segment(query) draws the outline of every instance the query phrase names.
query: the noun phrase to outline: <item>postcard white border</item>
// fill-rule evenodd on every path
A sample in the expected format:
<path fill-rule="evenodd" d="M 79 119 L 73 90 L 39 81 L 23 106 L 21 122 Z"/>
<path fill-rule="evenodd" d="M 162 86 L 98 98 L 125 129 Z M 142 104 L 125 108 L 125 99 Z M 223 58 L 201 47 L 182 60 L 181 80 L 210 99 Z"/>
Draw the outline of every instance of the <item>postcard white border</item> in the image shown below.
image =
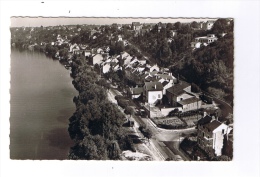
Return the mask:
<path fill-rule="evenodd" d="M 1 19 L 0 54 L 1 93 L 0 122 L 0 153 L 1 162 L 0 171 L 1 176 L 61 176 L 66 177 L 77 176 L 193 176 L 242 176 L 259 176 L 259 65 L 259 10 L 259 1 L 148 1 L 60 1 L 53 2 L 49 1 L 32 1 L 28 2 L 24 1 L 1 1 L 0 8 Z M 231 162 L 222 162 L 218 163 L 214 162 L 138 162 L 117 162 L 111 161 L 107 162 L 87 161 L 18 161 L 9 159 L 9 118 L 10 110 L 9 106 L 10 68 L 10 34 L 9 30 L 10 22 L 10 16 L 43 16 L 112 17 L 211 17 L 230 17 L 235 19 L 235 102 L 234 117 L 235 115 L 234 160 Z"/>

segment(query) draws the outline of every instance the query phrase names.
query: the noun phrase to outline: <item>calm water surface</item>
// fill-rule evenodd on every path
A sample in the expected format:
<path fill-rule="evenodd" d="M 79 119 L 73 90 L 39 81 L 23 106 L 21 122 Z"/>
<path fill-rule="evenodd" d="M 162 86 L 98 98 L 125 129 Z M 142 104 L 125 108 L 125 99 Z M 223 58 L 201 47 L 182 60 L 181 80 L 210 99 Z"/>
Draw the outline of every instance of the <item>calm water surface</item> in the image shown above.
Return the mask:
<path fill-rule="evenodd" d="M 58 61 L 48 58 L 42 53 L 26 51 L 22 52 L 13 49 L 11 53 L 11 88 L 10 93 L 11 97 L 10 104 L 11 108 L 10 119 L 10 158 L 13 159 L 67 159 L 69 148 L 74 144 L 70 138 L 67 130 L 69 121 L 68 120 L 75 110 L 75 106 L 73 102 L 73 97 L 78 94 L 72 85 L 69 71 L 64 68 Z"/>

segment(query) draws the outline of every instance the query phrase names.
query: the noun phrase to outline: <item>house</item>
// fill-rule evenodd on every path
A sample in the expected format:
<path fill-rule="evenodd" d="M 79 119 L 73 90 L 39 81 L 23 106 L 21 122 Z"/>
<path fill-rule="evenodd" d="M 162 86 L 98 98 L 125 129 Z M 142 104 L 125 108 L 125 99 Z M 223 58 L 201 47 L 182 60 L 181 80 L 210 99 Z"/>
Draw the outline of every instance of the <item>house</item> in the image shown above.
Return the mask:
<path fill-rule="evenodd" d="M 102 73 L 104 74 L 108 72 L 109 72 L 109 71 L 111 67 L 110 63 L 104 62 L 104 64 L 103 62 L 101 66 L 102 68 Z"/>
<path fill-rule="evenodd" d="M 174 106 L 178 106 L 178 102 L 182 100 L 184 100 L 192 97 L 194 96 L 190 94 L 187 92 L 191 92 L 191 85 L 186 82 L 182 81 L 180 83 L 176 84 L 171 87 L 167 89 L 166 90 L 166 96 L 168 99 L 170 105 Z"/>
<path fill-rule="evenodd" d="M 179 101 L 178 103 L 182 108 L 182 112 L 184 112 L 194 110 L 200 109 L 202 105 L 202 101 L 198 98 L 197 99 L 194 95 L 194 97 L 190 97 L 190 98 Z"/>
<path fill-rule="evenodd" d="M 195 40 L 196 43 L 201 42 L 199 43 L 204 43 L 209 44 L 213 42 L 217 41 L 218 38 L 213 34 L 209 34 L 206 36 L 200 37 L 196 37 Z"/>
<path fill-rule="evenodd" d="M 92 53 L 91 54 L 91 50 L 85 50 L 85 54 L 84 52 L 85 57 L 90 57 Z"/>
<path fill-rule="evenodd" d="M 123 35 L 118 35 L 118 41 L 123 41 L 122 36 Z"/>
<path fill-rule="evenodd" d="M 95 55 L 91 58 L 91 59 L 90 63 L 94 66 L 96 64 L 100 65 L 101 64 L 103 60 L 103 56 L 101 54 L 97 54 Z"/>
<path fill-rule="evenodd" d="M 123 65 L 129 65 L 131 61 L 131 60 L 133 57 L 128 54 L 127 56 L 123 57 L 125 55 L 122 55 Z"/>
<path fill-rule="evenodd" d="M 167 73 L 169 74 L 165 73 L 163 74 L 157 74 L 157 78 L 159 78 L 161 80 L 171 82 L 169 83 L 174 84 L 175 83 L 176 84 L 177 83 L 177 79 L 173 76 L 172 77 L 172 73 Z"/>
<path fill-rule="evenodd" d="M 122 67 L 119 66 L 119 64 L 116 64 L 113 69 L 115 72 L 119 70 L 122 70 Z"/>
<path fill-rule="evenodd" d="M 140 97 L 143 93 L 143 87 L 138 87 L 136 88 L 130 88 L 130 94 L 132 99 Z"/>
<path fill-rule="evenodd" d="M 104 52 L 102 48 L 98 48 L 97 51 L 98 55 L 99 54 L 105 53 Z"/>
<path fill-rule="evenodd" d="M 231 128 L 223 123 L 207 115 L 206 115 L 198 121 L 198 136 L 197 138 L 198 146 L 207 153 L 210 157 L 221 156 L 222 154 L 223 147 L 224 143 L 224 139 L 225 135 L 229 134 L 231 130 Z"/>
<path fill-rule="evenodd" d="M 210 20 L 205 23 L 202 23 L 202 29 L 205 30 L 211 30 L 215 22 L 216 21 Z"/>
<path fill-rule="evenodd" d="M 143 89 L 144 89 L 143 91 L 144 101 L 148 103 L 149 104 L 156 104 L 159 100 L 160 102 L 163 96 L 163 87 L 162 83 L 158 82 L 145 82 Z"/>
<path fill-rule="evenodd" d="M 170 82 L 168 81 L 164 81 L 162 82 L 161 82 L 163 86 L 163 95 L 167 94 L 166 93 L 166 90 L 174 85 Z M 160 81 L 159 80 L 159 82 L 160 82 Z"/>
<path fill-rule="evenodd" d="M 155 65 L 154 65 L 150 67 L 148 65 L 149 71 L 149 72 L 158 71 L 159 73 L 160 69 L 156 63 Z"/>
<path fill-rule="evenodd" d="M 141 26 L 140 22 L 132 22 L 132 24 L 131 29 L 137 31 L 141 30 L 142 28 L 142 24 Z"/>

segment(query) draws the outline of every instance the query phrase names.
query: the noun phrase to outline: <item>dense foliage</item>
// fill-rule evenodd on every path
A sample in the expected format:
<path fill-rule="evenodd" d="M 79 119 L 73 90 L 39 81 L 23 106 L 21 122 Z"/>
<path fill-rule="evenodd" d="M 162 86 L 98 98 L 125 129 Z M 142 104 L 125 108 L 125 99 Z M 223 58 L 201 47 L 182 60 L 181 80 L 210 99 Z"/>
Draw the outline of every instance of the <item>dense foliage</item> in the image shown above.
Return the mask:
<path fill-rule="evenodd" d="M 234 46 L 233 25 L 233 21 L 226 19 L 218 19 L 214 24 L 212 29 L 208 31 L 202 30 L 194 30 L 194 28 L 198 28 L 198 24 L 193 21 L 190 25 L 177 22 L 174 25 L 169 23 L 165 25 L 160 23 L 155 25 L 151 30 L 137 36 L 132 39 L 134 44 L 140 48 L 145 53 L 161 66 L 166 67 L 171 67 L 173 73 L 178 74 L 184 79 L 191 83 L 195 86 L 196 91 L 202 90 L 206 91 L 215 96 L 226 101 L 231 104 L 233 103 L 233 88 Z M 195 37 L 205 36 L 208 34 L 214 34 L 218 37 L 217 41 L 207 46 L 201 46 L 201 48 L 193 50 L 191 49 L 190 42 L 194 41 Z M 224 37 L 221 36 L 222 32 L 226 34 Z M 173 31 L 177 33 L 173 36 Z"/>
<path fill-rule="evenodd" d="M 74 101 L 76 105 L 76 111 L 70 119 L 70 123 L 68 128 L 71 138 L 75 141 L 75 145 L 71 149 L 69 155 L 69 159 L 86 159 L 90 160 L 93 159 L 97 160 L 116 159 L 120 159 L 120 152 L 124 149 L 132 149 L 131 140 L 126 135 L 124 128 L 122 126 L 124 122 L 124 116 L 115 105 L 108 101 L 106 93 L 106 87 L 103 82 L 99 82 L 99 79 L 91 67 L 87 65 L 85 59 L 78 57 L 72 62 L 72 76 L 74 79 L 73 83 L 75 87 L 79 92 L 79 96 L 74 98 Z"/>

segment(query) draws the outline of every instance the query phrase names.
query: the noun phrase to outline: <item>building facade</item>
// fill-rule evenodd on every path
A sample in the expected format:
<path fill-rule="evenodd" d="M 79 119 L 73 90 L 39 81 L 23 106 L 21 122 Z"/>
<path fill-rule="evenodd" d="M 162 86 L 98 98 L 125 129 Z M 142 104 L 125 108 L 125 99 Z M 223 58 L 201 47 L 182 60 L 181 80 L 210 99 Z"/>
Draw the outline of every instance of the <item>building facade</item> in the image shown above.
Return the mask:
<path fill-rule="evenodd" d="M 198 136 L 197 138 L 198 146 L 206 152 L 209 156 L 210 157 L 221 156 L 222 154 L 223 147 L 224 143 L 224 138 L 227 133 L 229 133 L 230 130 L 228 126 L 223 123 L 222 123 L 217 120 L 212 119 L 211 117 L 207 115 L 201 119 L 207 119 L 207 121 L 199 120 L 198 123 Z"/>

